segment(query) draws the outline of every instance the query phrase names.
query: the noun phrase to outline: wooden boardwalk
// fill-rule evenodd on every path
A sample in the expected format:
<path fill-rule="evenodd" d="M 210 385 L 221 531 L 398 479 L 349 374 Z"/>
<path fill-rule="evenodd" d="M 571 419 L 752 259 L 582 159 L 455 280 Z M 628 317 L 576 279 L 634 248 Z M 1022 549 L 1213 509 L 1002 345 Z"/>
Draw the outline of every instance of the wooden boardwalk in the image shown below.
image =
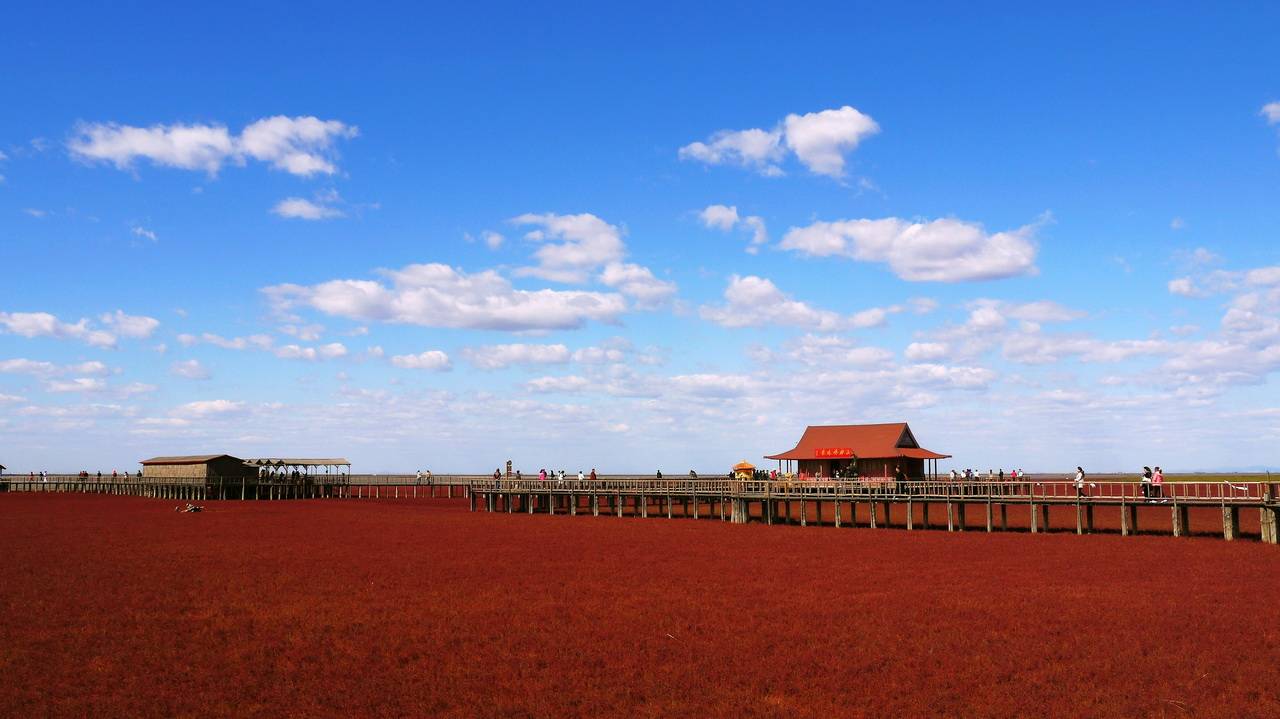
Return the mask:
<path fill-rule="evenodd" d="M 1115 512 L 1119 520 L 1119 532 L 1125 536 L 1139 532 L 1139 517 L 1168 510 L 1167 531 L 1174 536 L 1189 536 L 1192 509 L 1221 511 L 1221 536 L 1229 541 L 1241 538 L 1241 512 L 1258 512 L 1260 541 L 1277 544 L 1280 519 L 1277 485 L 1269 483 L 1182 482 L 1164 484 L 1159 498 L 1144 498 L 1141 482 L 1093 482 L 1079 492 L 1070 481 L 971 482 L 919 481 L 899 483 L 876 481 L 759 481 L 755 480 L 603 478 L 593 481 L 494 480 L 490 478 L 470 483 L 471 510 L 628 516 L 709 518 L 736 523 L 887 527 L 896 514 L 905 530 L 944 528 L 949 531 L 973 530 L 968 513 L 980 511 L 986 532 L 1011 530 L 1010 514 L 1026 516 L 1031 534 L 1051 530 L 1051 517 L 1080 534 L 1093 533 L 1103 512 Z"/>
<path fill-rule="evenodd" d="M 1193 509 L 1201 523 L 1211 511 L 1215 534 L 1220 511 L 1222 538 L 1241 539 L 1241 513 L 1258 513 L 1257 539 L 1275 545 L 1280 539 L 1280 484 L 1261 482 L 1166 482 L 1159 499 L 1144 498 L 1140 482 L 1091 482 L 1080 496 L 1070 481 L 949 482 L 945 481 L 894 482 L 846 480 L 769 481 L 718 479 L 658 479 L 630 476 L 607 476 L 592 480 L 495 479 L 476 475 L 437 475 L 428 480 L 409 475 L 313 475 L 295 480 L 222 481 L 218 479 L 55 475 L 40 477 L 6 475 L 0 478 L 0 492 L 80 492 L 192 501 L 221 500 L 468 498 L 472 511 L 710 519 L 728 522 L 883 528 L 1045 532 L 1067 529 L 1082 534 L 1100 531 L 1101 519 L 1111 514 L 1123 536 L 1143 530 L 1189 536 Z M 1167 510 L 1167 520 L 1150 522 Z"/>

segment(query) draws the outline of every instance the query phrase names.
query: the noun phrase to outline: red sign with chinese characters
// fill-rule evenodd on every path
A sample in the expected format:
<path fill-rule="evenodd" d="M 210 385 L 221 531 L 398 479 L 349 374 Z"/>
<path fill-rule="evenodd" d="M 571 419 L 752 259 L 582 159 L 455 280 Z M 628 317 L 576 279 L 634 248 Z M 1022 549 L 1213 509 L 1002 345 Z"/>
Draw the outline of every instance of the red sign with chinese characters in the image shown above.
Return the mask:
<path fill-rule="evenodd" d="M 813 451 L 816 458 L 846 458 L 853 457 L 854 454 L 851 448 L 818 448 Z"/>

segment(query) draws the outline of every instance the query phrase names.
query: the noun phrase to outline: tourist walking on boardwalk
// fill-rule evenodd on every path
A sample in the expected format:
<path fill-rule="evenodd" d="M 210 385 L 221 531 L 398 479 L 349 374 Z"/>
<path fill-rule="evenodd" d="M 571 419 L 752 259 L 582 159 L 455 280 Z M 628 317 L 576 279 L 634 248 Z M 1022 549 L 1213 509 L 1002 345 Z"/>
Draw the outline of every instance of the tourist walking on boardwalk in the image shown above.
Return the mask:
<path fill-rule="evenodd" d="M 1153 472 L 1149 466 L 1144 466 L 1144 469 L 1141 480 L 1141 485 L 1143 497 L 1149 502 L 1151 501 L 1151 487 L 1153 479 Z"/>
<path fill-rule="evenodd" d="M 541 468 L 539 475 L 539 480 L 545 482 L 547 478 L 547 472 L 545 468 Z"/>
<path fill-rule="evenodd" d="M 578 482 L 582 482 L 585 478 L 582 470 L 580 469 L 577 475 Z"/>
<path fill-rule="evenodd" d="M 664 477 L 660 469 L 656 471 L 656 479 L 660 480 Z"/>
<path fill-rule="evenodd" d="M 422 470 L 417 470 L 415 477 L 415 484 L 422 484 L 423 474 Z"/>
<path fill-rule="evenodd" d="M 1163 498 L 1162 486 L 1164 481 L 1164 477 L 1161 467 L 1156 466 L 1152 478 L 1152 483 L 1151 487 L 1152 493 L 1152 498 L 1158 501 L 1163 502 L 1168 501 Z"/>
<path fill-rule="evenodd" d="M 501 473 L 500 469 L 495 469 L 493 474 L 493 478 L 495 485 L 495 489 L 499 489 L 501 486 Z"/>
<path fill-rule="evenodd" d="M 1077 499 L 1085 498 L 1087 496 L 1084 489 L 1085 479 L 1085 473 L 1081 466 L 1078 465 L 1074 480 Z"/>
<path fill-rule="evenodd" d="M 593 469 L 590 472 L 590 477 L 589 475 L 590 480 L 594 482 L 597 478 L 597 474 L 595 468 L 591 468 Z"/>

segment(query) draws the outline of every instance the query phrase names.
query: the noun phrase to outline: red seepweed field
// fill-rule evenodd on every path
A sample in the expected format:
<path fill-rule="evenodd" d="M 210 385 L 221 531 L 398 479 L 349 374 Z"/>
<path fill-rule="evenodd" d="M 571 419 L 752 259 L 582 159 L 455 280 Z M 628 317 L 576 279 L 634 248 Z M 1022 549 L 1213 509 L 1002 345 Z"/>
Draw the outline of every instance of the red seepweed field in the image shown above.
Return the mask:
<path fill-rule="evenodd" d="M 637 716 L 1280 716 L 1280 549 L 1258 543 L 1161 536 L 987 534 L 726 524 L 714 521 L 471 513 L 460 500 L 208 502 L 204 514 L 175 514 L 172 502 L 122 497 L 0 494 L 0 716 Z"/>

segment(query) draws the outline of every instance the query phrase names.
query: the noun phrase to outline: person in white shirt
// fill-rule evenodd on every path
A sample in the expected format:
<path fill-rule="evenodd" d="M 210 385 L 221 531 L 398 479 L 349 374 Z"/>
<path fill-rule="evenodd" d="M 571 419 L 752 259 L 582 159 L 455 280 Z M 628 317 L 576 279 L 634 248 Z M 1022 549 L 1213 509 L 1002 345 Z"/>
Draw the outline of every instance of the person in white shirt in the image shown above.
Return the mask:
<path fill-rule="evenodd" d="M 585 478 L 584 474 L 582 470 L 579 470 L 578 475 L 577 473 L 577 478 L 579 482 L 583 481 Z"/>
<path fill-rule="evenodd" d="M 1078 465 L 1076 475 L 1075 473 L 1074 483 L 1078 499 L 1087 497 L 1084 492 L 1085 476 L 1085 471 Z"/>

